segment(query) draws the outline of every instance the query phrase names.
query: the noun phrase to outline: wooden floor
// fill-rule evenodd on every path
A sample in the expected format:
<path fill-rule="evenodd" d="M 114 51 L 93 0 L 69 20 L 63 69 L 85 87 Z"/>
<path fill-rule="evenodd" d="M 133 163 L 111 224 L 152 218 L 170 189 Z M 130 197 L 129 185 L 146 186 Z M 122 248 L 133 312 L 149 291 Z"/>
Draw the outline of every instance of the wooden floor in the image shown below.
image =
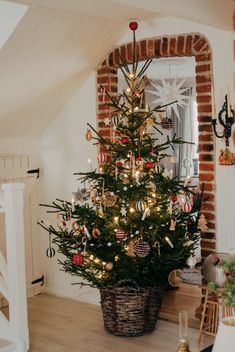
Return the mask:
<path fill-rule="evenodd" d="M 104 331 L 102 318 L 99 306 L 44 294 L 29 299 L 29 309 L 30 347 L 30 352 L 130 352 L 176 352 L 178 341 L 178 328 L 177 324 L 159 320 L 155 332 L 146 336 L 131 338 L 116 337 L 111 335 Z M 190 342 L 191 352 L 197 352 L 201 349 L 211 344 L 212 340 L 208 338 L 203 337 L 200 348 L 197 343 L 198 339 L 198 330 L 190 328 Z"/>

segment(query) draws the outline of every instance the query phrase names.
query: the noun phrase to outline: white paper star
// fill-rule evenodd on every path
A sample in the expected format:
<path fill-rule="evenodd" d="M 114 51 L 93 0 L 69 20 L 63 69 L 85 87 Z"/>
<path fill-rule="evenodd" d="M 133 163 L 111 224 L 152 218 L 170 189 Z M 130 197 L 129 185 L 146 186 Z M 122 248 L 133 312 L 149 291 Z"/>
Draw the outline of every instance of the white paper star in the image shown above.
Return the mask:
<path fill-rule="evenodd" d="M 189 89 L 189 87 L 185 88 L 182 88 L 183 85 L 185 81 L 184 79 L 180 81 L 177 82 L 178 78 L 174 78 L 171 82 L 164 79 L 161 79 L 161 84 L 155 83 L 150 82 L 150 83 L 156 90 L 152 91 L 148 90 L 147 92 L 154 95 L 159 97 L 152 102 L 154 103 L 162 105 L 163 105 L 171 103 L 174 101 L 178 101 L 168 106 L 168 109 L 172 109 L 175 113 L 178 119 L 180 120 L 180 114 L 179 116 L 178 106 L 183 107 L 187 106 L 187 101 L 190 97 L 183 94 L 183 93 Z"/>
<path fill-rule="evenodd" d="M 104 119 L 104 122 L 105 126 L 109 126 L 111 121 L 110 118 L 109 119 L 108 117 Z"/>
<path fill-rule="evenodd" d="M 122 216 L 126 216 L 127 215 L 127 211 L 126 208 L 122 207 L 120 211 L 120 212 Z"/>

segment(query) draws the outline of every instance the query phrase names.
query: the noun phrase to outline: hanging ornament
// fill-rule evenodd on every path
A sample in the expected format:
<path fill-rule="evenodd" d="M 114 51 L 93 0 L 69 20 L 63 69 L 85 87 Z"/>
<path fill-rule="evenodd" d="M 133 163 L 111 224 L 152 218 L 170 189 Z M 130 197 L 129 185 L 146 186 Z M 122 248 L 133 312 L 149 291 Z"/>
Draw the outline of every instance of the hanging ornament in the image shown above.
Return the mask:
<path fill-rule="evenodd" d="M 146 217 L 150 215 L 150 209 L 147 207 L 146 207 L 143 213 L 141 220 L 144 221 Z"/>
<path fill-rule="evenodd" d="M 132 31 L 133 31 L 137 30 L 138 26 L 138 23 L 136 22 L 130 22 L 129 27 Z"/>
<path fill-rule="evenodd" d="M 121 139 L 121 143 L 125 145 L 129 143 L 129 137 L 122 137 Z"/>
<path fill-rule="evenodd" d="M 183 212 L 188 213 L 192 210 L 192 205 L 187 201 L 185 202 L 183 202 L 182 207 Z"/>
<path fill-rule="evenodd" d="M 79 233 L 80 231 L 80 226 L 78 222 L 79 221 L 73 221 L 72 223 L 72 227 L 73 231 Z"/>
<path fill-rule="evenodd" d="M 78 201 L 83 202 L 87 201 L 91 196 L 91 194 L 90 190 L 86 189 L 87 188 L 82 188 L 82 190 L 79 186 L 77 190 L 77 191 L 72 193 L 73 195 L 74 203 L 77 203 Z"/>
<path fill-rule="evenodd" d="M 81 254 L 84 256 L 88 255 L 87 254 L 86 250 L 87 242 L 87 237 L 83 237 L 82 240 L 83 250 Z"/>
<path fill-rule="evenodd" d="M 136 159 L 136 162 L 137 166 L 142 166 L 143 164 L 143 160 L 139 155 Z"/>
<path fill-rule="evenodd" d="M 119 168 L 119 169 L 124 167 L 124 163 L 121 161 L 117 161 L 116 164 L 117 168 Z"/>
<path fill-rule="evenodd" d="M 140 140 L 141 141 L 143 141 L 145 133 L 145 129 L 144 126 L 142 126 L 139 128 Z"/>
<path fill-rule="evenodd" d="M 87 129 L 86 136 L 87 141 L 91 141 L 92 137 L 92 134 L 90 129 Z"/>
<path fill-rule="evenodd" d="M 171 199 L 173 203 L 176 203 L 178 200 L 178 195 L 177 194 L 173 194 L 172 196 L 171 194 Z"/>
<path fill-rule="evenodd" d="M 126 247 L 126 254 L 131 257 L 135 257 L 136 255 L 134 249 L 134 242 L 132 241 L 130 241 Z"/>
<path fill-rule="evenodd" d="M 159 257 L 161 255 L 160 248 L 161 250 L 160 242 L 156 241 L 153 246 L 153 248 L 155 248 Z"/>
<path fill-rule="evenodd" d="M 127 211 L 125 207 L 121 207 L 120 211 L 121 215 L 125 217 L 127 215 Z"/>
<path fill-rule="evenodd" d="M 178 269 L 171 271 L 168 277 L 168 281 L 171 286 L 174 287 L 179 287 L 180 285 L 183 281 L 181 275 L 182 271 Z"/>
<path fill-rule="evenodd" d="M 112 262 L 108 262 L 105 266 L 105 268 L 109 271 L 113 269 L 113 263 Z"/>
<path fill-rule="evenodd" d="M 86 236 L 87 236 L 88 240 L 89 238 L 90 240 L 91 236 L 86 226 L 85 225 L 81 226 L 80 231 L 80 232 Z"/>
<path fill-rule="evenodd" d="M 92 230 L 92 235 L 95 239 L 96 238 L 100 235 L 100 230 L 96 227 L 95 226 Z"/>
<path fill-rule="evenodd" d="M 126 232 L 125 231 L 121 229 L 117 229 L 115 232 L 116 238 L 118 240 L 122 240 L 126 238 Z"/>
<path fill-rule="evenodd" d="M 105 126 L 109 126 L 111 121 L 110 122 L 110 118 L 106 117 L 104 120 L 104 122 Z"/>
<path fill-rule="evenodd" d="M 160 124 L 163 129 L 168 130 L 169 130 L 173 128 L 173 121 L 170 117 L 169 119 L 166 115 L 166 117 L 162 118 Z"/>
<path fill-rule="evenodd" d="M 154 163 L 149 161 L 150 162 L 146 162 L 145 164 L 145 168 L 149 170 L 154 168 Z"/>
<path fill-rule="evenodd" d="M 170 226 L 169 230 L 171 231 L 175 231 L 176 225 L 176 220 L 172 219 L 171 220 Z"/>
<path fill-rule="evenodd" d="M 78 265 L 78 266 L 83 264 L 84 260 L 84 256 L 80 253 L 76 253 L 78 254 L 74 254 L 72 258 L 72 262 L 74 265 Z"/>
<path fill-rule="evenodd" d="M 101 164 L 106 162 L 107 158 L 107 154 L 102 152 L 99 152 L 97 158 L 98 162 Z"/>
<path fill-rule="evenodd" d="M 49 232 L 49 246 L 47 250 L 46 251 L 46 255 L 49 259 L 50 258 L 54 257 L 56 252 L 55 251 L 55 250 L 52 246 L 51 236 L 51 232 Z"/>
<path fill-rule="evenodd" d="M 150 246 L 147 242 L 143 241 L 139 241 L 138 243 L 134 244 L 134 250 L 137 256 L 138 255 L 140 257 L 145 257 L 149 254 L 150 250 Z"/>
<path fill-rule="evenodd" d="M 113 207 L 115 205 L 117 198 L 117 197 L 113 192 L 105 191 L 102 197 L 101 198 L 102 204 L 106 207 Z"/>
<path fill-rule="evenodd" d="M 117 127 L 120 121 L 120 120 L 118 115 L 113 115 L 111 121 L 112 121 L 112 125 L 114 126 L 115 129 Z"/>
<path fill-rule="evenodd" d="M 144 212 L 144 211 L 146 207 L 146 203 L 142 200 L 141 200 L 137 202 L 135 206 L 138 211 L 143 212 Z"/>
<path fill-rule="evenodd" d="M 202 232 L 206 232 L 208 230 L 207 221 L 204 214 L 202 213 L 200 216 L 198 223 L 198 227 L 197 228 Z"/>
<path fill-rule="evenodd" d="M 157 100 L 156 98 L 152 103 L 155 104 L 164 105 L 172 103 L 174 103 L 168 106 L 169 112 L 170 113 L 172 109 L 175 113 L 178 119 L 180 120 L 180 115 L 178 109 L 178 107 L 183 107 L 187 106 L 190 96 L 183 94 L 186 91 L 190 89 L 190 87 L 185 88 L 181 87 L 185 84 L 185 79 L 181 80 L 181 81 L 176 78 L 172 79 L 174 80 L 169 80 L 161 79 L 161 83 L 160 84 L 151 82 L 149 83 L 156 89 L 153 91 L 148 90 L 147 92 L 156 96 L 157 96 Z"/>

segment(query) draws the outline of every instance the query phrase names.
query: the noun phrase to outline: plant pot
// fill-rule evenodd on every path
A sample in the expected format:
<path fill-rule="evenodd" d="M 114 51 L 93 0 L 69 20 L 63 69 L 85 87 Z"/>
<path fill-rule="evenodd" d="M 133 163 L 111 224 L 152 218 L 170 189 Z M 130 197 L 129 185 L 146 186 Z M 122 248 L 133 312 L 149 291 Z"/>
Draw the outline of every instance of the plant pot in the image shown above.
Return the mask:
<path fill-rule="evenodd" d="M 220 352 L 224 351 L 229 352 L 234 352 L 235 346 L 235 317 L 225 317 L 219 324 L 219 326 L 217 334 L 215 339 L 214 346 L 212 352 Z"/>
<path fill-rule="evenodd" d="M 164 291 L 162 288 L 141 288 L 131 281 L 128 280 L 128 282 L 124 281 L 119 282 L 116 286 L 109 287 L 100 289 L 101 299 L 101 306 L 103 314 L 104 326 L 107 331 L 118 336 L 141 336 L 150 333 L 154 330 L 159 314 Z M 121 288 L 122 284 L 129 285 Z"/>

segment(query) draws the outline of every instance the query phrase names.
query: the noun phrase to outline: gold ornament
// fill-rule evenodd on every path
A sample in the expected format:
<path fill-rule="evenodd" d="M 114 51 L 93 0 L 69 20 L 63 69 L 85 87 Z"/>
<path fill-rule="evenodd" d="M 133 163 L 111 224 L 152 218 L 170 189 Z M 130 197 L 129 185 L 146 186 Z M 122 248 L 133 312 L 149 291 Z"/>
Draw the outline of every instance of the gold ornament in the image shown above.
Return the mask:
<path fill-rule="evenodd" d="M 201 215 L 198 222 L 198 226 L 197 228 L 202 232 L 206 232 L 208 229 L 207 222 L 204 214 L 201 214 Z"/>
<path fill-rule="evenodd" d="M 102 204 L 106 207 L 111 207 L 115 205 L 117 198 L 117 197 L 113 192 L 105 191 L 102 197 L 101 198 Z"/>
<path fill-rule="evenodd" d="M 96 238 L 100 235 L 100 230 L 96 227 L 94 227 L 92 231 L 92 235 L 95 239 Z"/>
<path fill-rule="evenodd" d="M 175 231 L 176 225 L 176 220 L 171 219 L 171 222 L 169 230 L 171 231 Z"/>
<path fill-rule="evenodd" d="M 152 126 L 154 123 L 154 119 L 150 117 L 148 119 L 147 117 L 146 124 L 148 126 Z"/>
<path fill-rule="evenodd" d="M 189 345 L 188 341 L 185 339 L 181 339 L 180 341 L 180 345 L 178 349 L 177 348 L 177 352 L 190 352 Z"/>
<path fill-rule="evenodd" d="M 132 241 L 130 241 L 126 247 L 126 254 L 131 257 L 135 257 L 136 255 L 134 251 L 134 242 Z"/>
<path fill-rule="evenodd" d="M 144 126 L 141 126 L 139 130 L 140 136 L 140 141 L 143 141 L 145 133 L 145 129 Z"/>
<path fill-rule="evenodd" d="M 169 275 L 168 276 L 168 280 L 169 284 L 173 287 L 179 287 L 183 280 L 182 281 L 181 274 L 181 270 L 178 269 L 176 270 L 171 271 Z"/>
<path fill-rule="evenodd" d="M 113 263 L 112 262 L 108 262 L 105 266 L 106 269 L 108 270 L 112 270 L 113 268 Z"/>
<path fill-rule="evenodd" d="M 92 134 L 90 129 L 87 129 L 86 136 L 87 141 L 91 141 L 92 137 Z"/>

